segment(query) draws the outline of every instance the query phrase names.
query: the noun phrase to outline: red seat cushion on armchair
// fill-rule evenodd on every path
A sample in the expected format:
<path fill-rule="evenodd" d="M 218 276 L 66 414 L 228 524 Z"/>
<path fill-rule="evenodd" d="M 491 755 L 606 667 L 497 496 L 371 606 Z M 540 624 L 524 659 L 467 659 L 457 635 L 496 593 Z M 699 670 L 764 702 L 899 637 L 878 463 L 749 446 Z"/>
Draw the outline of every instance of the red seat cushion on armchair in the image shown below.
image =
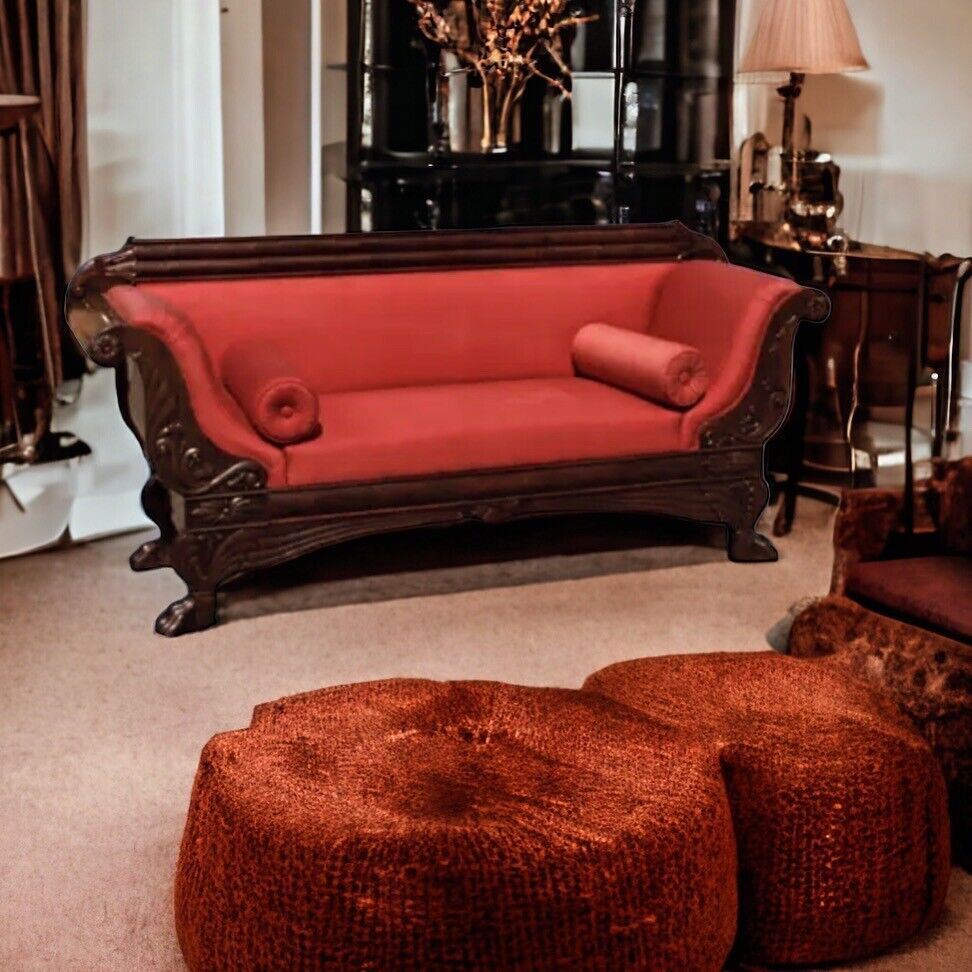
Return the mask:
<path fill-rule="evenodd" d="M 921 626 L 934 629 L 959 641 L 972 641 L 972 558 L 960 555 L 907 558 L 856 563 L 848 571 L 846 589 L 852 596 Z"/>
<path fill-rule="evenodd" d="M 285 449 L 288 485 L 412 476 L 627 455 L 641 455 L 677 450 L 682 414 L 597 382 L 579 378 L 548 378 L 408 387 L 321 395 L 320 412 L 326 435 Z"/>
<path fill-rule="evenodd" d="M 264 438 L 276 444 L 294 444 L 320 433 L 317 397 L 298 375 L 293 363 L 275 347 L 262 341 L 242 340 L 230 345 L 223 356 L 220 371 L 222 380 L 257 432 Z"/>

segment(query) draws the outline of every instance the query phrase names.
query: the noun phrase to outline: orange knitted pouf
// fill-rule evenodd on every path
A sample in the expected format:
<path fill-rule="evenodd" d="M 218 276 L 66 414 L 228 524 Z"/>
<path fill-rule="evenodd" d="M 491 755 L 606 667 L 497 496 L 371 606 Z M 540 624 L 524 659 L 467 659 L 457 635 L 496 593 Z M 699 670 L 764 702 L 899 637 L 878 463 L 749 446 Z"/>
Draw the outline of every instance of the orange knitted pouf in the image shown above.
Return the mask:
<path fill-rule="evenodd" d="M 851 960 L 892 946 L 931 924 L 941 911 L 949 877 L 948 826 L 944 780 L 929 747 L 885 698 L 857 680 L 819 665 L 766 652 L 661 657 L 618 663 L 589 676 L 584 688 L 622 702 L 696 738 L 709 740 L 721 757 L 735 825 L 739 863 L 739 926 L 736 953 L 740 960 L 761 964 L 810 964 Z"/>
<path fill-rule="evenodd" d="M 496 684 L 395 680 L 327 689 L 257 707 L 249 729 L 215 736 L 204 749 L 195 783 L 176 879 L 176 921 L 182 950 L 192 972 L 313 969 L 382 972 L 434 972 L 438 970 L 720 970 L 733 942 L 736 919 L 736 865 L 732 822 L 715 747 L 695 745 L 689 733 L 656 725 L 606 698 L 577 692 Z"/>

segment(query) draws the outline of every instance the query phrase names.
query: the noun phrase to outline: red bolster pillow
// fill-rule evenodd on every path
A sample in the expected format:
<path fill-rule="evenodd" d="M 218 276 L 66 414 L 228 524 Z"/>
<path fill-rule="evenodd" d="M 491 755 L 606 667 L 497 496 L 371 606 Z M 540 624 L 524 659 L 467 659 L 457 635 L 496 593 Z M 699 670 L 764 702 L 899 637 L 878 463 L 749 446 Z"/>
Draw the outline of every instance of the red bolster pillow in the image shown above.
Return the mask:
<path fill-rule="evenodd" d="M 642 333 L 600 323 L 592 323 L 581 328 L 575 336 L 572 350 L 574 363 L 578 373 L 653 400 L 664 405 L 686 408 L 698 402 L 707 391 L 709 380 L 704 361 L 699 351 L 693 347 Z"/>
<path fill-rule="evenodd" d="M 246 340 L 232 343 L 223 355 L 220 372 L 223 383 L 260 436 L 278 445 L 293 444 L 315 436 L 320 432 L 318 399 L 302 379 L 296 376 L 294 367 L 280 352 L 262 341 Z"/>

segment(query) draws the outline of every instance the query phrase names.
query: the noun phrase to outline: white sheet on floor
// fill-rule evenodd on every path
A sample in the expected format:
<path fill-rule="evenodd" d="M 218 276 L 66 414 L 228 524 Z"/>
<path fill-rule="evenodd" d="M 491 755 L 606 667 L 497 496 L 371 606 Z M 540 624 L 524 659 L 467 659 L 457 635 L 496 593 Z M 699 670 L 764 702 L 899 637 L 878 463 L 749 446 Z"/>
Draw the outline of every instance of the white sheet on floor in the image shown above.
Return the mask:
<path fill-rule="evenodd" d="M 0 558 L 18 555 L 66 540 L 79 542 L 141 529 L 151 525 L 140 506 L 140 493 L 148 472 L 137 441 L 120 416 L 115 395 L 113 371 L 101 369 L 83 379 L 81 394 L 74 403 L 58 408 L 52 424 L 55 431 L 69 431 L 90 445 L 93 454 L 72 460 L 27 467 L 5 466 L 0 474 Z"/>

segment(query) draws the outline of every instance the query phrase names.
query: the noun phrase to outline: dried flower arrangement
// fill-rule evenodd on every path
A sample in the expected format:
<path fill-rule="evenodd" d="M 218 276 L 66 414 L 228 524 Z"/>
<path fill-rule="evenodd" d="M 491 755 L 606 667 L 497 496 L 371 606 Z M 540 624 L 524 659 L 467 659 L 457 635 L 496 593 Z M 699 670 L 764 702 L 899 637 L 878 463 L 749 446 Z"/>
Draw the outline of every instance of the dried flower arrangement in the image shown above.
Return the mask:
<path fill-rule="evenodd" d="M 483 151 L 505 150 L 511 117 L 531 78 L 539 77 L 558 90 L 565 99 L 571 96 L 566 82 L 571 72 L 563 54 L 564 33 L 570 28 L 598 19 L 596 15 L 579 15 L 571 12 L 569 0 L 408 0 L 417 9 L 419 29 L 427 38 L 458 57 L 481 80 L 483 96 Z"/>

